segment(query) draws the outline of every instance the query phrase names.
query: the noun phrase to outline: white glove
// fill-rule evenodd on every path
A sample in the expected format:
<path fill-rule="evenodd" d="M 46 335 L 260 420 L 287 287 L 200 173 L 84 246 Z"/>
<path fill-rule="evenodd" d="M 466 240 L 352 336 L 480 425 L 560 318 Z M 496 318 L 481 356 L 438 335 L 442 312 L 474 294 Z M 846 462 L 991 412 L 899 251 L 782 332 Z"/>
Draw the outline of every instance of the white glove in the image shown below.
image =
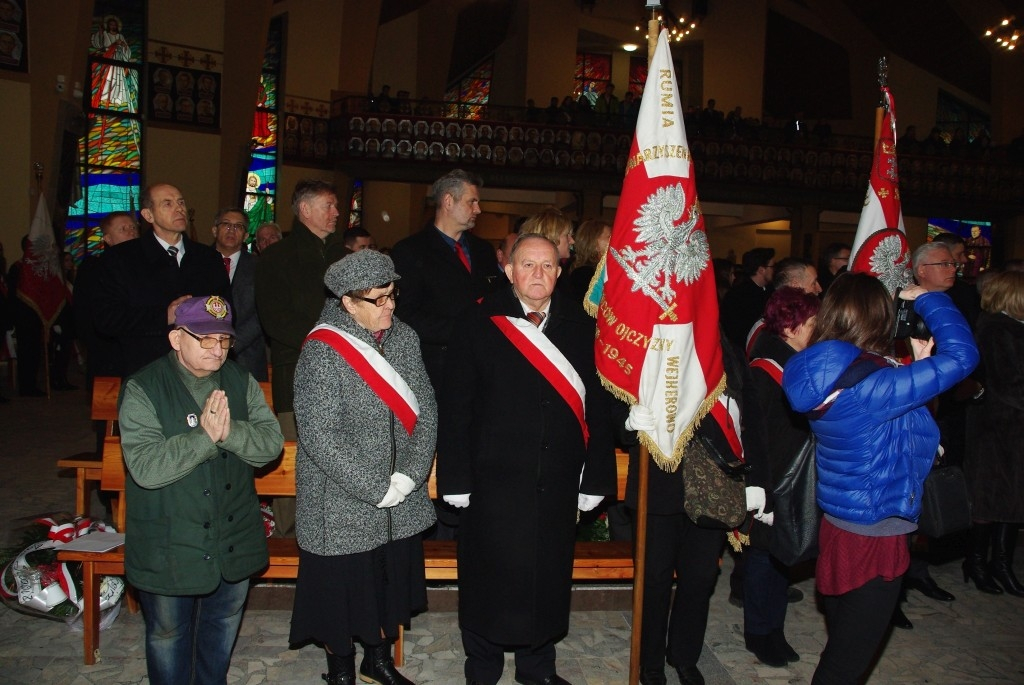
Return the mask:
<path fill-rule="evenodd" d="M 385 495 L 381 502 L 377 504 L 377 508 L 390 508 L 396 506 L 404 501 L 405 497 L 394 484 L 392 484 Z"/>
<path fill-rule="evenodd" d="M 415 483 L 407 476 L 398 472 L 394 472 L 391 477 L 391 486 L 396 488 L 403 498 L 408 496 L 415 488 Z"/>
<path fill-rule="evenodd" d="M 629 414 L 625 424 L 626 430 L 639 430 L 649 432 L 655 430 L 657 425 L 654 411 L 650 408 L 639 404 L 635 404 L 630 407 Z"/>
<path fill-rule="evenodd" d="M 457 508 L 465 508 L 469 506 L 471 493 L 462 494 L 445 495 L 441 498 L 448 504 Z"/>
<path fill-rule="evenodd" d="M 766 504 L 766 494 L 763 487 L 749 486 L 745 488 L 746 507 L 747 511 L 757 511 L 755 518 L 759 515 L 763 515 Z"/>
<path fill-rule="evenodd" d="M 772 526 L 774 522 L 774 512 L 769 512 L 765 513 L 754 514 L 754 518 L 765 525 Z"/>
<path fill-rule="evenodd" d="M 578 496 L 578 507 L 580 511 L 587 512 L 592 510 L 600 504 L 604 500 L 604 496 L 591 495 L 580 493 Z"/>

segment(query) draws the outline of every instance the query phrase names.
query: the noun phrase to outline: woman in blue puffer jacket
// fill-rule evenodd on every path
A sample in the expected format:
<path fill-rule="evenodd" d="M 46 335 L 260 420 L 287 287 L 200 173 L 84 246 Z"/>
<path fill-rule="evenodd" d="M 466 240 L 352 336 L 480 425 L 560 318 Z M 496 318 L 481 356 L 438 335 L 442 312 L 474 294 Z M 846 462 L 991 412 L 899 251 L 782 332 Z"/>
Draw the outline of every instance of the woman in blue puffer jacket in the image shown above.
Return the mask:
<path fill-rule="evenodd" d="M 808 413 L 811 427 L 817 439 L 818 502 L 825 515 L 820 529 L 816 584 L 823 598 L 829 637 L 813 678 L 813 685 L 860 682 L 882 639 L 899 596 L 903 575 L 910 564 L 906 535 L 916 529 L 924 483 L 939 445 L 939 431 L 925 403 L 963 380 L 978 364 L 978 353 L 968 325 L 947 295 L 913 286 L 904 289 L 899 297 L 910 301 L 935 338 L 927 341 L 909 339 L 915 361 L 905 366 L 891 356 L 894 321 L 892 301 L 884 286 L 872 276 L 850 273 L 836 280 L 824 297 L 811 347 L 795 355 L 784 368 L 783 388 L 795 411 Z M 848 381 L 857 375 L 863 379 L 853 385 Z"/>

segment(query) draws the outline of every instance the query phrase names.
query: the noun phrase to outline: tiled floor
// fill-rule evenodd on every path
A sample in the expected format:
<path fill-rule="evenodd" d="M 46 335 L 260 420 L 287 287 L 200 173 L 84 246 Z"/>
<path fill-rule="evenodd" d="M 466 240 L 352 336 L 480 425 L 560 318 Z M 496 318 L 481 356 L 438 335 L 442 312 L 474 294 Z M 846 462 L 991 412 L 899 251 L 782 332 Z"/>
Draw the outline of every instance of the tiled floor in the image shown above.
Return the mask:
<path fill-rule="evenodd" d="M 932 566 L 932 573 L 941 586 L 955 593 L 959 599 L 946 605 L 911 592 L 905 611 L 915 625 L 914 631 L 893 631 L 869 681 L 873 685 L 888 683 L 1024 683 L 1024 658 L 1021 647 L 1024 630 L 1024 598 L 985 596 L 959 579 L 959 563 L 956 559 Z M 0 545 L 9 545 L 22 516 L 73 509 L 75 483 L 66 473 L 58 477 L 54 464 L 57 458 L 89 450 L 93 444 L 85 392 L 56 393 L 52 399 L 15 399 L 0 406 Z M 94 666 L 82 666 L 81 636 L 61 623 L 28 616 L 0 607 L 0 683 L 55 684 L 147 683 L 141 617 L 124 611 L 101 638 L 102 660 Z M 727 603 L 728 577 L 733 561 L 726 555 L 722 575 L 712 603 L 701 668 L 709 685 L 760 683 L 775 685 L 808 683 L 824 642 L 824 622 L 813 601 L 813 578 L 797 583 L 808 598 L 789 607 L 786 636 L 803 659 L 783 669 L 767 668 L 742 647 L 742 611 Z M 319 683 L 324 667 L 322 652 L 312 647 L 290 650 L 287 641 L 289 611 L 260 609 L 247 611 L 227 682 L 237 685 Z M 630 611 L 612 611 L 578 611 L 572 615 L 570 635 L 559 645 L 559 673 L 577 685 L 626 684 L 629 658 Z M 415 618 L 407 637 L 405 674 L 420 685 L 462 684 L 462 654 L 454 612 L 432 611 Z M 513 683 L 513 668 L 509 657 L 502 685 Z M 1024 564 L 1018 558 L 1017 568 L 1024 577 Z M 670 672 L 669 683 L 678 682 Z"/>

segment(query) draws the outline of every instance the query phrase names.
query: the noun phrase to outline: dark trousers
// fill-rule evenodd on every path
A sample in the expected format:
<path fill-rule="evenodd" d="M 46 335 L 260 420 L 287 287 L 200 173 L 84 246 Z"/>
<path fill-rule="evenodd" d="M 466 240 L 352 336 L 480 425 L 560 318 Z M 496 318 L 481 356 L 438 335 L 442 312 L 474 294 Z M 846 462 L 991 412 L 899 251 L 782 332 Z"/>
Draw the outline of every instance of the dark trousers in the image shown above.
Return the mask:
<path fill-rule="evenodd" d="M 788 584 L 787 569 L 765 549 L 750 546 L 743 549 L 742 555 L 745 559 L 744 588 L 744 632 L 756 635 L 767 635 L 783 629 L 787 610 L 787 598 Z"/>
<path fill-rule="evenodd" d="M 695 666 L 702 650 L 708 617 L 710 599 L 719 573 L 719 561 L 725 542 L 725 531 L 698 527 L 684 513 L 669 515 L 647 515 L 647 527 L 641 648 L 641 667 L 647 669 L 662 669 L 667 658 L 677 669 Z M 675 598 L 671 599 L 673 574 L 678 577 Z"/>
<path fill-rule="evenodd" d="M 17 372 L 18 388 L 20 393 L 27 393 L 38 390 L 38 377 L 40 365 L 42 358 L 42 324 L 38 314 L 19 299 L 12 308 L 14 312 L 15 332 L 17 340 Z"/>
<path fill-rule="evenodd" d="M 462 628 L 461 632 L 464 650 L 466 654 L 465 673 L 466 678 L 485 685 L 495 685 L 501 677 L 503 671 L 505 651 L 513 651 L 515 656 L 516 676 L 533 680 L 541 680 L 556 673 L 555 657 L 556 659 L 555 640 L 548 641 L 538 645 L 523 645 L 509 646 L 496 644 L 479 634 Z"/>
<path fill-rule="evenodd" d="M 828 640 L 812 679 L 812 685 L 854 685 L 860 682 L 885 636 L 893 610 L 897 603 L 902 583 L 902 576 L 891 581 L 886 581 L 879 577 L 854 590 L 841 595 L 822 597 L 828 631 Z"/>

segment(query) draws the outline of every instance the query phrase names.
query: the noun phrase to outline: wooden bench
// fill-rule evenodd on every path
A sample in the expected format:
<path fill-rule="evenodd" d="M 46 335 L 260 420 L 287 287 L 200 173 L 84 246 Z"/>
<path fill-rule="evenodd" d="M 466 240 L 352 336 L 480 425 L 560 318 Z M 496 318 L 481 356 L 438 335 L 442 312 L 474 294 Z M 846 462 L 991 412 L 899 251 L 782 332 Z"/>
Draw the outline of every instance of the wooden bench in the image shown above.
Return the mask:
<path fill-rule="evenodd" d="M 58 552 L 60 561 L 82 563 L 83 592 L 83 632 L 84 664 L 93 665 L 99 657 L 99 583 L 101 575 L 124 575 L 124 546 L 104 553 L 69 551 Z M 576 542 L 572 579 L 578 581 L 611 580 L 631 580 L 633 576 L 632 542 Z M 110 436 L 105 440 L 100 478 L 101 489 L 117 495 L 112 501 L 114 524 L 119 532 L 125 529 L 126 510 L 123 495 L 127 476 L 118 436 Z M 286 497 L 295 495 L 295 442 L 286 442 L 282 456 L 270 465 L 256 472 L 256 493 L 262 497 Z M 298 547 L 295 538 L 268 538 L 269 565 L 254 577 L 269 579 L 296 579 L 298 572 Z M 457 579 L 456 542 L 427 540 L 424 544 L 426 579 L 451 582 Z M 618 500 L 624 499 L 628 457 L 624 452 L 616 454 L 618 477 Z M 403 662 L 404 632 L 399 626 L 399 636 L 395 649 L 395 663 L 400 666 Z M 437 497 L 435 474 L 433 468 L 428 483 L 428 491 L 432 499 Z"/>
<path fill-rule="evenodd" d="M 94 377 L 90 417 L 92 421 L 102 421 L 104 425 L 104 438 L 116 437 L 118 433 L 118 409 L 117 404 L 121 382 L 120 377 Z M 76 494 L 75 515 L 80 516 L 89 516 L 90 504 L 90 485 L 100 483 L 102 460 L 97 458 L 90 453 L 84 453 L 75 456 L 61 459 L 57 462 L 58 469 L 71 469 L 75 471 L 76 485 Z M 269 407 L 273 407 L 272 400 L 271 385 L 268 381 L 260 383 Z"/>

